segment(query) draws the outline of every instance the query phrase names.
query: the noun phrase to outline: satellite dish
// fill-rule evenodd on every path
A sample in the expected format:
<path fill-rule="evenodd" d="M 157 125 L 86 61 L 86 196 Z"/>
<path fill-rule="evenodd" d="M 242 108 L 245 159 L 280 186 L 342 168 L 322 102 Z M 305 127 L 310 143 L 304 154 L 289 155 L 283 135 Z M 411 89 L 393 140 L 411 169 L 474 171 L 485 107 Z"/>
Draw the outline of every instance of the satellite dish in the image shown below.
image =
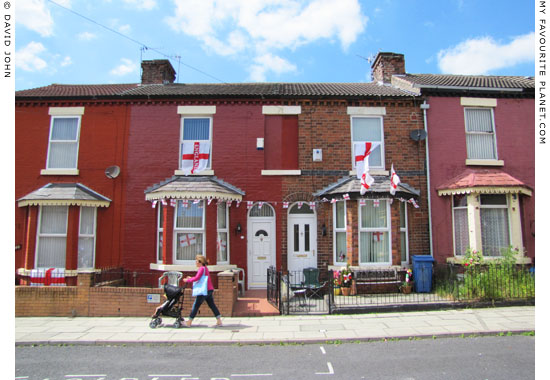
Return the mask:
<path fill-rule="evenodd" d="M 411 131 L 410 136 L 411 139 L 415 141 L 417 141 L 424 140 L 426 137 L 426 131 L 423 129 L 419 129 Z"/>
<path fill-rule="evenodd" d="M 116 166 L 111 166 L 106 169 L 105 171 L 105 175 L 109 178 L 113 179 L 117 177 L 120 173 L 120 167 L 115 165 Z"/>

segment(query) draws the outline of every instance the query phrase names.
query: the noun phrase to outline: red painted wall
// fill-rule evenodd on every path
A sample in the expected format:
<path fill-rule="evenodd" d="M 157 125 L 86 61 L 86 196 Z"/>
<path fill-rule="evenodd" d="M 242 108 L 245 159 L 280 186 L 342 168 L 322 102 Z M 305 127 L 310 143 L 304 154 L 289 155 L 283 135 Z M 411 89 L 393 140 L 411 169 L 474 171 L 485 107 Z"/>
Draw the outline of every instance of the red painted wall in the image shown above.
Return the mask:
<path fill-rule="evenodd" d="M 460 105 L 460 97 L 429 97 L 430 108 L 427 113 L 428 117 L 428 138 L 430 161 L 430 169 L 433 241 L 434 257 L 441 262 L 454 255 L 453 244 L 451 197 L 440 197 L 435 189 L 445 182 L 467 169 L 465 162 L 467 156 L 464 117 L 464 107 Z M 522 181 L 535 190 L 535 143 L 533 137 L 535 132 L 534 111 L 534 99 L 515 99 L 499 98 L 494 113 L 497 144 L 498 159 L 504 161 L 504 167 L 495 167 Z M 534 229 L 535 205 L 535 193 L 532 197 L 522 196 L 522 215 L 523 241 L 528 257 L 535 258 Z"/>
<path fill-rule="evenodd" d="M 177 105 L 204 105 L 204 103 L 189 102 L 147 103 L 133 104 L 131 111 L 131 129 L 129 139 L 128 163 L 127 197 L 124 228 L 126 238 L 124 248 L 125 255 L 124 266 L 130 269 L 148 270 L 150 263 L 156 263 L 156 209 L 151 208 L 151 203 L 146 201 L 144 192 L 147 188 L 173 176 L 178 167 L 181 117 L 177 112 Z M 214 102 L 207 105 L 216 105 L 216 112 L 213 116 L 212 168 L 215 176 L 245 191 L 242 204 L 237 208 L 235 202 L 230 210 L 230 263 L 242 268 L 247 268 L 247 217 L 246 200 L 280 201 L 281 193 L 281 177 L 262 176 L 260 171 L 264 169 L 264 151 L 256 149 L 256 139 L 264 136 L 264 117 L 261 103 L 243 102 Z M 216 206 L 213 202 L 207 209 L 206 224 L 206 254 L 211 264 L 215 263 L 216 233 Z M 277 257 L 280 257 L 280 222 L 277 214 Z M 242 227 L 243 240 L 233 232 L 239 222 Z"/>
<path fill-rule="evenodd" d="M 127 143 L 128 123 L 126 105 L 97 102 L 73 103 L 17 102 L 15 116 L 15 194 L 16 200 L 49 183 L 80 183 L 111 199 L 109 208 L 99 207 L 97 214 L 96 247 L 96 269 L 121 265 L 122 241 L 123 237 L 121 231 L 124 196 L 123 187 L 128 173 L 124 168 Z M 46 168 L 46 164 L 50 124 L 50 116 L 48 112 L 50 106 L 62 107 L 85 106 L 85 111 L 81 122 L 78 161 L 79 176 L 61 176 L 41 175 L 40 171 Z M 20 208 L 15 201 L 15 243 L 23 247 L 15 252 L 15 269 L 24 267 L 24 254 L 27 244 L 33 244 L 36 237 L 36 223 L 32 225 L 33 231 L 29 231 L 30 242 L 25 241 L 25 223 L 27 212 L 27 207 Z M 121 175 L 115 179 L 108 179 L 104 173 L 105 169 L 113 165 L 121 166 Z M 35 247 L 30 247 L 33 252 Z"/>

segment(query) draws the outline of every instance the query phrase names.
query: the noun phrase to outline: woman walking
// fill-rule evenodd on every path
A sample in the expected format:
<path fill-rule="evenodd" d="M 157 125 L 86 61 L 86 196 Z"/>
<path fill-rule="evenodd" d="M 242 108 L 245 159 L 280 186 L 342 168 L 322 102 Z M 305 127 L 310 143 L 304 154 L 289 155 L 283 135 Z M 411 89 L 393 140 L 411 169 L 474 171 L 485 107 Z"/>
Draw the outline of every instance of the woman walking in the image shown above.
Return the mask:
<path fill-rule="evenodd" d="M 207 287 L 208 290 L 207 295 L 198 295 L 195 300 L 188 320 L 186 323 L 187 327 L 191 327 L 192 322 L 196 315 L 201 305 L 205 300 L 216 318 L 216 326 L 222 326 L 221 315 L 219 311 L 214 302 L 213 296 L 214 288 L 210 278 L 209 273 L 207 266 L 207 261 L 205 257 L 201 255 L 196 255 L 196 265 L 198 269 L 196 274 L 193 278 L 189 276 L 185 278 L 184 282 L 188 283 L 191 282 L 193 283 L 200 280 L 203 275 L 206 275 L 208 278 L 207 282 L 208 286 Z"/>

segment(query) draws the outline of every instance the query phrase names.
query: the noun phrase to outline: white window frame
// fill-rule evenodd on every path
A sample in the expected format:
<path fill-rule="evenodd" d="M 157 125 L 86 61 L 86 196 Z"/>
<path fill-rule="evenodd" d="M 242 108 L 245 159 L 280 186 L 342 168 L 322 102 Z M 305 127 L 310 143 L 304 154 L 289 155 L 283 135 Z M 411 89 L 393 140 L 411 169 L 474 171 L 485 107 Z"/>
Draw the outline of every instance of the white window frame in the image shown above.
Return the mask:
<path fill-rule="evenodd" d="M 508 247 L 512 241 L 511 220 L 509 199 L 509 195 L 505 194 L 480 194 L 479 214 L 480 222 L 480 228 L 482 224 L 481 215 L 482 209 L 502 209 L 506 211 L 506 215 L 508 228 L 507 227 L 508 241 Z M 506 202 L 506 205 L 483 205 L 481 199 L 482 195 L 489 195 L 487 196 L 498 195 L 503 196 Z M 483 234 L 480 230 L 481 238 L 482 252 L 485 257 L 501 257 L 501 255 L 485 255 L 483 248 Z M 507 247 L 502 247 L 503 250 Z"/>
<path fill-rule="evenodd" d="M 163 240 L 163 229 L 164 231 L 163 221 L 164 217 L 163 212 L 163 206 L 161 202 L 158 202 L 157 215 L 157 230 L 156 247 L 157 259 L 157 263 L 162 264 L 163 262 L 163 256 L 162 247 L 163 241 L 161 241 L 161 237 Z"/>
<path fill-rule="evenodd" d="M 471 161 L 477 161 L 475 160 L 484 161 L 498 161 L 498 156 L 497 143 L 495 123 L 494 116 L 494 109 L 491 107 L 464 107 L 464 121 L 466 137 L 467 159 Z M 468 150 L 468 136 L 486 135 L 491 133 L 494 153 L 495 157 L 491 158 L 484 158 L 470 157 Z M 468 110 L 481 110 L 490 112 L 491 120 L 491 124 L 492 132 L 477 132 L 468 130 L 467 116 Z"/>
<path fill-rule="evenodd" d="M 201 234 L 202 236 L 201 252 L 196 254 L 205 255 L 206 235 L 206 231 L 205 227 L 206 223 L 205 219 L 206 217 L 206 208 L 204 199 L 199 201 L 202 203 L 201 211 L 202 209 L 202 214 L 201 218 L 202 224 L 200 227 L 187 228 L 183 227 L 177 227 L 177 221 L 178 209 L 182 203 L 182 200 L 178 200 L 177 203 L 174 214 L 173 235 L 173 264 L 191 265 L 195 263 L 195 258 L 187 260 L 177 260 L 178 233 L 197 234 Z M 188 208 L 192 204 L 193 200 L 187 200 L 189 204 Z"/>
<path fill-rule="evenodd" d="M 404 233 L 405 238 L 405 261 L 401 261 L 402 266 L 407 265 L 410 263 L 409 258 L 410 260 L 409 253 L 408 230 L 408 211 L 407 202 L 400 202 L 400 209 L 403 208 L 404 212 L 403 211 L 404 217 L 404 227 L 401 226 L 401 211 L 400 214 L 400 239 Z M 400 249 L 401 251 L 401 247 L 400 245 Z M 390 211 L 391 213 L 391 208 Z"/>
<path fill-rule="evenodd" d="M 95 207 L 81 206 L 79 216 L 79 245 L 78 252 L 79 252 L 78 256 L 80 256 L 80 238 L 93 238 L 92 251 L 91 255 L 92 257 L 92 267 L 83 267 L 82 269 L 88 269 L 95 268 L 96 244 L 97 217 L 97 208 Z M 84 208 L 89 208 L 93 209 L 93 232 L 90 234 L 84 234 L 81 232 L 82 222 L 82 212 Z M 81 269 L 79 266 L 78 269 Z"/>
<path fill-rule="evenodd" d="M 463 257 L 465 252 L 457 252 L 457 247 L 456 227 L 455 214 L 455 210 L 467 210 L 468 230 L 470 230 L 469 225 L 470 220 L 468 206 L 468 196 L 464 195 L 466 197 L 467 205 L 465 206 L 455 206 L 454 198 L 458 195 L 451 195 L 452 222 L 452 226 L 453 246 L 454 255 L 458 257 Z M 469 245 L 471 245 L 471 238 L 469 235 Z"/>
<path fill-rule="evenodd" d="M 389 202 L 389 199 L 380 198 L 379 200 L 380 202 L 385 201 L 386 213 L 386 227 L 362 227 L 362 216 L 361 209 L 360 200 L 356 201 L 358 202 L 358 249 L 359 264 L 362 266 L 384 266 L 392 264 L 392 251 L 391 242 L 392 238 L 391 231 L 391 210 Z M 388 249 L 389 257 L 389 261 L 377 262 L 366 262 L 361 260 L 361 232 L 387 232 L 387 239 L 386 244 Z M 371 203 L 374 201 L 371 199 L 365 199 L 366 203 Z M 383 207 L 381 204 L 379 207 Z"/>
<path fill-rule="evenodd" d="M 222 204 L 225 208 L 225 228 L 219 228 L 219 214 L 217 209 L 217 222 L 216 250 L 217 264 L 229 264 L 230 260 L 230 237 L 229 230 L 230 232 L 229 225 L 229 211 L 230 207 L 228 207 L 227 203 L 218 203 L 218 207 Z M 226 240 L 226 252 L 227 260 L 220 260 L 218 249 L 218 241 L 219 233 L 225 233 L 227 237 Z"/>
<path fill-rule="evenodd" d="M 347 240 L 347 201 L 338 201 L 333 204 L 333 265 L 338 266 L 346 266 L 347 262 L 347 251 L 345 252 L 346 258 L 345 262 L 341 262 L 337 260 L 338 256 L 337 247 L 337 233 L 343 233 Z M 341 202 L 343 202 L 344 208 L 344 227 L 337 227 L 337 205 Z"/>
<path fill-rule="evenodd" d="M 47 267 L 39 266 L 39 262 L 40 242 L 41 238 L 53 237 L 64 238 L 65 240 L 65 251 L 62 268 L 66 268 L 66 248 L 68 225 L 68 221 L 69 211 L 68 206 L 39 206 L 38 224 L 35 254 L 35 259 L 34 268 L 49 268 L 50 266 Z M 65 207 L 66 211 L 65 226 L 65 233 L 42 233 L 42 214 L 45 207 Z M 60 268 L 60 266 L 57 267 Z"/>

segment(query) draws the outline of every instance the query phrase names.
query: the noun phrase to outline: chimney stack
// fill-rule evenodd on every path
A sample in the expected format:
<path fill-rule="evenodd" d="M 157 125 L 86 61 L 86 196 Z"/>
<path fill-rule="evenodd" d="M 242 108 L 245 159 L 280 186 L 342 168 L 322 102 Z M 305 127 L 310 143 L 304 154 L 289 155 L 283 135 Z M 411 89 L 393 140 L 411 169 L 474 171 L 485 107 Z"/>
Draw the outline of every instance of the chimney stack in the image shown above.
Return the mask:
<path fill-rule="evenodd" d="M 375 82 L 391 83 L 391 79 L 392 75 L 401 74 L 405 74 L 405 62 L 403 54 L 399 54 L 388 52 L 379 52 L 376 57 L 371 67 L 372 71 L 372 77 Z"/>
<path fill-rule="evenodd" d="M 141 84 L 163 84 L 174 83 L 176 75 L 175 71 L 169 60 L 163 59 L 165 60 L 146 60 L 141 63 L 142 71 Z"/>

